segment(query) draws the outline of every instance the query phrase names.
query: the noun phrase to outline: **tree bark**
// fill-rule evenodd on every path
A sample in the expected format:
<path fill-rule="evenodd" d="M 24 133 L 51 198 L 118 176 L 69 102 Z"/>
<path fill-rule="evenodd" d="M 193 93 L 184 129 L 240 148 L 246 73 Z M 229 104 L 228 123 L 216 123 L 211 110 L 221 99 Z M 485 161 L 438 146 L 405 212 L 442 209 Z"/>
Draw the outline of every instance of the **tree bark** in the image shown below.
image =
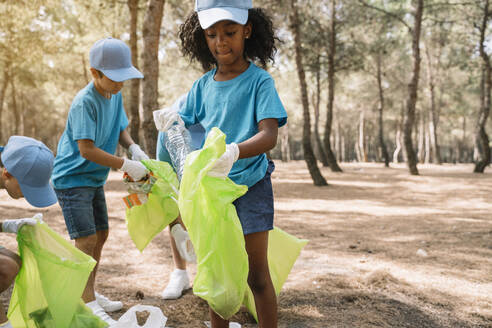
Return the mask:
<path fill-rule="evenodd" d="M 20 129 L 21 119 L 19 111 L 17 104 L 16 95 L 16 91 L 15 87 L 14 76 L 11 76 L 10 80 L 11 88 L 12 109 L 14 116 L 14 128 L 13 133 L 18 136 Z"/>
<path fill-rule="evenodd" d="M 9 83 L 10 76 L 9 75 L 9 65 L 6 65 L 4 68 L 2 84 L 0 91 L 0 125 L 2 121 L 3 109 L 3 108 L 5 97 L 5 96 Z M 0 128 L 0 144 L 5 144 L 3 143 L 7 140 L 4 140 L 3 129 L 1 125 Z"/>
<path fill-rule="evenodd" d="M 296 65 L 300 84 L 303 109 L 303 135 L 302 142 L 303 144 L 304 158 L 315 186 L 323 186 L 327 184 L 318 167 L 311 143 L 311 128 L 308 97 L 305 73 L 302 61 L 301 36 L 298 14 L 297 0 L 291 0 L 290 27 L 294 37 Z"/>
<path fill-rule="evenodd" d="M 379 94 L 379 103 L 378 118 L 378 131 L 379 151 L 380 155 L 384 160 L 385 167 L 389 167 L 389 160 L 390 162 L 389 156 L 386 145 L 384 141 L 384 125 L 383 127 L 384 107 L 385 104 L 384 99 L 384 91 L 382 85 L 381 57 L 382 57 L 381 51 L 377 53 L 377 79 Z"/>
<path fill-rule="evenodd" d="M 280 129 L 281 143 L 281 158 L 282 162 L 289 162 L 291 158 L 290 151 L 289 137 L 289 133 L 288 124 L 287 124 L 282 128 Z"/>
<path fill-rule="evenodd" d="M 139 109 L 140 103 L 140 79 L 132 79 L 130 83 L 130 91 L 129 112 L 130 116 L 129 131 L 132 138 L 138 145 L 139 141 L 140 121 Z M 138 40 L 137 33 L 138 11 L 139 0 L 128 0 L 127 4 L 130 12 L 130 40 L 129 40 L 132 57 L 132 63 L 138 70 Z"/>
<path fill-rule="evenodd" d="M 158 56 L 161 22 L 162 24 L 163 11 L 165 0 L 150 0 L 148 8 L 144 18 L 143 29 L 143 41 L 144 47 L 142 56 L 143 62 L 143 72 L 144 76 L 142 88 L 143 88 L 143 100 L 142 98 L 144 116 L 143 127 L 145 140 L 145 144 L 147 152 L 151 158 L 155 158 L 156 154 L 156 149 L 157 131 L 154 124 L 152 112 L 158 109 L 158 85 L 159 67 Z"/>
<path fill-rule="evenodd" d="M 407 164 L 410 174 L 415 175 L 419 174 L 417 167 L 417 160 L 412 141 L 412 133 L 415 117 L 415 111 L 418 93 L 418 88 L 420 69 L 420 50 L 419 46 L 423 11 L 423 0 L 415 0 L 416 4 L 416 9 L 414 15 L 414 25 L 412 33 L 412 38 L 413 68 L 413 75 L 411 81 L 408 86 L 408 90 L 409 92 L 407 104 L 403 125 L 403 133 L 404 145 L 407 157 Z"/>
<path fill-rule="evenodd" d="M 489 114 L 491 102 L 491 91 L 492 85 L 490 60 L 488 55 L 485 50 L 485 35 L 487 28 L 488 19 L 492 14 L 489 10 L 489 0 L 486 0 L 484 8 L 484 14 L 480 30 L 480 55 L 483 61 L 482 66 L 483 66 L 482 77 L 483 78 L 480 89 L 481 105 L 477 122 L 476 130 L 475 143 L 478 153 L 478 159 L 475 164 L 474 171 L 476 173 L 483 173 L 485 169 L 490 163 L 490 158 L 491 156 L 489 144 L 489 139 L 485 129 L 486 124 Z"/>
<path fill-rule="evenodd" d="M 428 83 L 430 100 L 431 100 L 429 115 L 429 132 L 431 151 L 431 156 L 433 163 L 437 164 L 441 164 L 441 159 L 439 145 L 437 135 L 437 127 L 439 119 L 439 115 L 436 106 L 435 76 L 434 71 L 432 65 L 432 57 L 430 53 L 430 48 L 426 45 L 427 69 Z M 438 69 L 439 67 L 439 60 L 438 62 Z"/>
<path fill-rule="evenodd" d="M 336 0 L 331 0 L 330 4 L 331 18 L 331 28 L 329 41 L 328 58 L 328 97 L 327 112 L 324 135 L 324 146 L 330 168 L 334 172 L 342 172 L 341 168 L 340 168 L 332 151 L 330 141 L 332 126 L 333 109 L 335 93 L 335 65 L 336 43 L 336 8 L 335 4 Z"/>
<path fill-rule="evenodd" d="M 357 146 L 359 151 L 360 157 L 360 161 L 363 162 L 368 162 L 367 147 L 366 148 L 365 135 L 365 114 L 364 110 L 361 110 L 359 117 L 358 138 Z"/>
<path fill-rule="evenodd" d="M 320 105 L 321 92 L 320 73 L 321 68 L 320 61 L 320 57 L 318 54 L 316 62 L 316 90 L 314 102 L 314 112 L 315 118 L 314 131 L 316 148 L 319 155 L 319 159 L 325 167 L 329 166 L 329 162 L 322 143 L 319 132 L 319 127 Z"/>

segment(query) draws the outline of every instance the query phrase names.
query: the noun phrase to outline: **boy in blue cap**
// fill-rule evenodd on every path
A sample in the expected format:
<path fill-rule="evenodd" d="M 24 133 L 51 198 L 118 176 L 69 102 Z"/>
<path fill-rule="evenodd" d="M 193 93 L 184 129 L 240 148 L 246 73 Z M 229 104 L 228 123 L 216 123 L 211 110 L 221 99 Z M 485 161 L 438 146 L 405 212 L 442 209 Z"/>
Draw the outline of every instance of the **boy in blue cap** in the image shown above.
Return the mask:
<path fill-rule="evenodd" d="M 106 181 L 110 168 L 119 169 L 128 173 L 133 180 L 139 181 L 149 173 L 140 161 L 149 158 L 132 139 L 127 131 L 128 120 L 123 107 L 121 91 L 125 80 L 144 77 L 132 64 L 130 49 L 122 40 L 107 38 L 95 42 L 90 51 L 90 69 L 93 80 L 77 94 L 73 101 L 69 112 L 65 130 L 59 142 L 53 171 L 52 180 L 70 237 L 75 240 L 75 246 L 92 257 L 99 263 L 103 246 L 108 236 L 108 216 L 103 186 Z M 95 293 L 95 279 L 98 266 L 97 264 L 88 281 L 82 297 L 93 313 L 111 325 L 116 322 L 106 313 L 122 309 L 122 302 L 111 301 L 102 295 Z M 129 150 L 132 160 L 114 156 L 118 143 Z"/>
<path fill-rule="evenodd" d="M 52 170 L 54 157 L 52 152 L 41 142 L 28 137 L 18 136 L 12 136 L 5 147 L 0 147 L 0 158 L 4 166 L 1 170 L 0 181 L 0 189 L 5 189 L 12 198 L 16 199 L 24 197 L 32 206 L 39 207 L 46 207 L 56 203 L 56 196 L 49 182 Z M 0 293 L 4 291 L 13 283 L 18 272 L 21 266 L 21 260 L 18 255 L 0 245 Z M 37 221 L 42 219 L 42 214 L 36 214 L 35 218 L 28 218 L 12 220 L 5 220 L 0 223 L 0 232 L 17 233 L 23 225 L 35 225 Z M 0 303 L 0 328 L 13 328 L 9 322 L 2 305 Z"/>

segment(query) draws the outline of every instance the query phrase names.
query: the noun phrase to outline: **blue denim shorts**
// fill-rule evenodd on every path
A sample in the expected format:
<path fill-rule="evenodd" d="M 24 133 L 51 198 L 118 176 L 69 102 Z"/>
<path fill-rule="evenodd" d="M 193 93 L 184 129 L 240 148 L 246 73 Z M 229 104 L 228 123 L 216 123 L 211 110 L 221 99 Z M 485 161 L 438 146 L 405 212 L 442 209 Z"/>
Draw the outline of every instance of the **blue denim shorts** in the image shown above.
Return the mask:
<path fill-rule="evenodd" d="M 104 187 L 75 187 L 77 188 L 59 189 L 55 189 L 60 206 L 61 206 L 67 228 L 71 239 L 75 239 L 95 234 L 97 231 L 108 230 L 108 217 L 104 191 Z"/>
<path fill-rule="evenodd" d="M 237 213 L 243 229 L 243 234 L 246 235 L 263 231 L 268 231 L 273 229 L 274 211 L 274 202 L 272 185 L 271 180 L 271 175 L 275 168 L 273 161 L 269 161 L 267 171 L 264 177 L 249 189 L 247 193 L 233 202 L 236 208 Z"/>

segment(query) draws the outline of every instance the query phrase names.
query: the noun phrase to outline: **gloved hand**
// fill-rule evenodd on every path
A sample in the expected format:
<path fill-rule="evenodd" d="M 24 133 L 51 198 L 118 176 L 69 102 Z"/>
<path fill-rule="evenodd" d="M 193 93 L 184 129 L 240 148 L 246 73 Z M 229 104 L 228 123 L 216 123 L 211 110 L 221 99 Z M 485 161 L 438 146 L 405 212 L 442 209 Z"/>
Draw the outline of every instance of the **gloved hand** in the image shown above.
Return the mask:
<path fill-rule="evenodd" d="M 226 150 L 222 156 L 216 161 L 214 165 L 208 173 L 208 175 L 215 177 L 223 178 L 228 175 L 233 165 L 237 160 L 239 156 L 239 149 L 237 143 L 226 144 Z"/>
<path fill-rule="evenodd" d="M 166 132 L 176 121 L 178 124 L 185 125 L 179 114 L 177 108 L 173 106 L 174 107 L 168 107 L 163 109 L 157 110 L 153 112 L 154 121 L 157 129 L 161 132 Z"/>
<path fill-rule="evenodd" d="M 130 177 L 135 181 L 138 181 L 145 177 L 149 172 L 147 169 L 141 162 L 124 158 L 124 162 L 121 168 L 120 169 L 125 172 L 127 172 Z"/>
<path fill-rule="evenodd" d="M 37 213 L 33 218 L 25 218 L 19 219 L 5 220 L 2 225 L 2 230 L 3 232 L 12 233 L 17 233 L 22 226 L 25 225 L 29 225 L 34 226 L 38 222 L 43 222 L 41 217 L 43 217 L 41 213 Z"/>
<path fill-rule="evenodd" d="M 130 158 L 133 160 L 140 161 L 149 159 L 149 156 L 141 149 L 139 145 L 134 143 L 135 144 L 130 145 L 128 149 L 132 157 Z"/>

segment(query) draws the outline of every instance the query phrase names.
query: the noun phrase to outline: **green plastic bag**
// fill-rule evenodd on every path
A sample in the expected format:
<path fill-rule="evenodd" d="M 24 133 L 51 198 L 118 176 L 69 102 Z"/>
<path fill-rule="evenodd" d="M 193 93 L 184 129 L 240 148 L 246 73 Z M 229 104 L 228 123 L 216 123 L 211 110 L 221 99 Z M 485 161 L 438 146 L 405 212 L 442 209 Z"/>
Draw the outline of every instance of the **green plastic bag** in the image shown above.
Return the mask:
<path fill-rule="evenodd" d="M 178 196 L 178 188 L 179 184 L 175 173 L 171 166 L 167 163 L 154 160 L 145 160 L 141 162 L 153 173 L 157 180 L 152 187 L 151 191 L 148 196 L 148 201 L 141 205 L 134 206 L 126 210 L 126 218 L 127 228 L 130 236 L 139 251 L 142 252 L 151 240 L 167 226 L 178 217 L 179 211 L 177 202 Z"/>
<path fill-rule="evenodd" d="M 225 152 L 225 136 L 218 128 L 213 128 L 209 134 L 202 149 L 191 153 L 187 156 L 182 180 L 180 185 L 179 204 L 182 219 L 188 230 L 197 258 L 197 272 L 193 285 L 194 294 L 206 300 L 212 309 L 223 318 L 227 319 L 237 312 L 243 300 L 247 285 L 248 265 L 248 259 L 245 247 L 243 231 L 234 206 L 232 202 L 246 193 L 248 187 L 235 184 L 229 177 L 224 179 L 207 176 L 208 172 L 217 159 Z"/>
<path fill-rule="evenodd" d="M 96 264 L 96 261 L 75 247 L 43 223 L 39 223 L 34 226 L 25 226 L 19 231 L 17 238 L 20 256 L 22 260 L 22 266 L 16 279 L 8 311 L 8 316 L 14 328 L 58 328 L 62 327 L 77 328 L 95 328 L 108 326 L 85 307 L 80 299 L 88 279 L 89 275 Z M 72 321 L 77 321 L 76 315 L 85 317 L 88 324 L 83 326 L 79 324 L 72 325 Z"/>
<path fill-rule="evenodd" d="M 269 232 L 268 255 L 268 259 L 270 274 L 277 296 L 278 295 L 303 247 L 307 244 L 308 240 L 299 239 L 291 235 L 276 227 L 271 231 Z M 258 320 L 253 295 L 248 285 L 243 303 L 251 314 Z"/>

